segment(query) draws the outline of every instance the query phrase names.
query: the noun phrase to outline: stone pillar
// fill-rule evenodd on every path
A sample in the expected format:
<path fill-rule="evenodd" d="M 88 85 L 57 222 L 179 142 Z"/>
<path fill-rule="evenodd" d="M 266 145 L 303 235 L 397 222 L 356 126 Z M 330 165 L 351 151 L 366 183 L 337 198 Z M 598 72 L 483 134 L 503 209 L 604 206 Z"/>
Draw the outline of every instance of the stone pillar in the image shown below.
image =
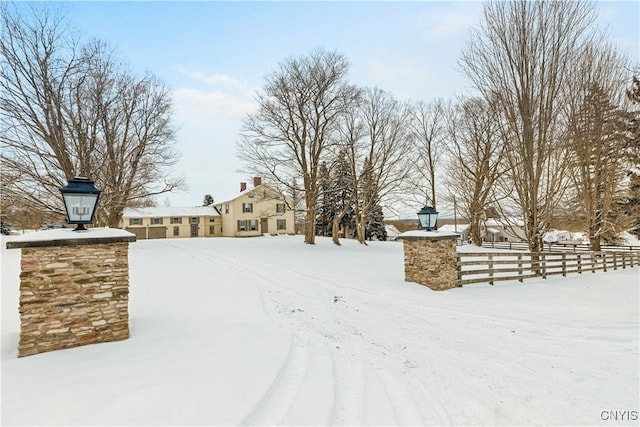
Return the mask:
<path fill-rule="evenodd" d="M 49 230 L 29 233 L 7 242 L 7 249 L 21 248 L 21 264 L 19 310 L 21 323 L 18 357 L 89 344 L 121 340 L 129 337 L 128 295 L 129 287 L 128 242 L 135 242 L 135 235 L 120 229 L 93 229 L 85 231 L 74 231 L 70 229 Z"/>
<path fill-rule="evenodd" d="M 433 290 L 443 290 L 458 287 L 458 274 L 456 240 L 459 236 L 455 233 L 416 230 L 403 233 L 398 238 L 403 240 L 404 254 L 404 265 L 405 281 L 418 283 L 426 286 Z"/>

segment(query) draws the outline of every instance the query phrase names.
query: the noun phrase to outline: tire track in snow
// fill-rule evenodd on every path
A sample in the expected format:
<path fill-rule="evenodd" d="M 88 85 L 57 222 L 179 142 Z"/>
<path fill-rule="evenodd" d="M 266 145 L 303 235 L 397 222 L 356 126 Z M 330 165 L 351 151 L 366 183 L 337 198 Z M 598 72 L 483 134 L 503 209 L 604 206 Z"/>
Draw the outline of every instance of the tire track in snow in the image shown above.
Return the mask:
<path fill-rule="evenodd" d="M 374 371 L 382 384 L 389 398 L 389 401 L 393 409 L 396 425 L 411 426 L 420 425 L 424 425 L 425 421 L 414 396 L 405 385 L 404 381 L 402 381 L 396 373 L 386 369 L 376 369 Z"/>
<path fill-rule="evenodd" d="M 388 345 L 372 342 L 366 339 L 347 318 L 343 323 L 336 316 L 341 313 L 325 313 L 332 315 L 332 319 L 321 319 L 335 325 L 350 326 L 343 331 L 338 328 L 338 336 L 334 336 L 325 323 L 319 330 L 317 321 L 321 320 L 302 322 L 286 313 L 295 311 L 289 306 L 278 307 L 277 293 L 298 295 L 314 306 L 312 311 L 322 310 L 317 293 L 307 293 L 261 276 L 256 270 L 223 255 L 212 256 L 190 248 L 179 248 L 232 266 L 256 278 L 256 283 L 267 283 L 278 291 L 273 292 L 260 286 L 265 314 L 279 324 L 288 318 L 284 324 L 296 330 L 287 359 L 272 384 L 259 403 L 245 420 L 243 425 L 278 425 L 286 419 L 303 387 L 312 356 L 309 350 L 308 334 L 312 332 L 323 341 L 332 361 L 332 378 L 334 385 L 334 398 L 329 419 L 324 421 L 318 420 L 316 424 L 349 425 L 362 425 L 369 421 L 379 425 L 377 420 L 366 420 L 365 416 L 372 408 L 385 418 L 389 417 L 380 407 L 388 407 L 393 413 L 395 424 L 406 425 L 424 425 L 426 420 L 431 424 L 452 424 L 447 412 L 440 401 L 417 380 L 396 371 L 383 370 L 373 365 L 384 366 L 389 362 L 376 360 L 382 347 L 389 358 L 395 351 Z M 400 304 L 388 301 L 383 295 L 358 288 L 346 287 L 286 268 L 274 268 L 271 264 L 260 263 L 258 271 L 269 270 L 277 273 L 275 277 L 283 277 L 283 273 L 312 281 L 333 294 L 337 291 L 353 292 L 365 296 L 374 304 L 390 304 L 406 308 L 415 304 Z M 338 346 L 356 344 L 349 354 Z M 356 338 L 354 343 L 343 342 L 343 332 L 349 333 L 348 341 Z M 269 299 L 273 306 L 268 308 L 265 299 Z M 396 355 L 397 362 L 402 359 L 401 355 Z M 307 337 L 302 341 L 302 334 Z"/>
<path fill-rule="evenodd" d="M 354 358 L 341 355 L 337 355 L 334 359 L 334 377 L 335 401 L 333 411 L 331 418 L 331 425 L 362 425 L 364 420 L 364 415 L 365 399 L 364 392 L 365 388 L 362 363 Z"/>
<path fill-rule="evenodd" d="M 274 381 L 262 398 L 243 422 L 242 425 L 252 426 L 261 425 L 280 425 L 284 419 L 290 407 L 302 385 L 309 365 L 309 359 L 308 342 L 301 341 L 300 337 L 294 336 L 289 351 L 287 359 L 276 376 Z"/>

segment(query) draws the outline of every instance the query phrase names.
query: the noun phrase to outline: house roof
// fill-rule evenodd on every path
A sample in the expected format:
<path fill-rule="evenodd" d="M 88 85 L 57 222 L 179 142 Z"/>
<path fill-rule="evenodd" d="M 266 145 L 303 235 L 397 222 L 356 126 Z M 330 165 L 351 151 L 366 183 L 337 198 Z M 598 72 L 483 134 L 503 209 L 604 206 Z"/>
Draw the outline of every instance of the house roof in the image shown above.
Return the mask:
<path fill-rule="evenodd" d="M 497 226 L 501 227 L 507 225 L 514 225 L 519 227 L 523 227 L 525 222 L 521 219 L 513 217 L 514 218 L 502 219 L 490 218 L 485 221 L 486 226 Z"/>
<path fill-rule="evenodd" d="M 193 216 L 220 216 L 220 212 L 213 206 L 196 206 L 194 207 L 158 207 L 136 208 L 125 208 L 123 212 L 123 217 L 127 218 L 134 217 L 170 217 Z"/>
<path fill-rule="evenodd" d="M 241 191 L 230 197 L 217 202 L 216 200 L 215 205 L 218 206 L 233 201 L 243 196 L 251 193 L 257 190 L 266 190 L 275 192 L 279 194 L 281 193 L 269 185 L 263 184 L 258 185 L 258 186 Z"/>
<path fill-rule="evenodd" d="M 385 224 L 385 230 L 387 234 L 388 237 L 396 237 L 401 234 L 399 230 L 394 225 L 390 224 Z"/>
<path fill-rule="evenodd" d="M 446 224 L 438 227 L 438 230 L 443 231 L 454 232 L 461 233 L 469 229 L 470 225 L 471 224 L 460 224 L 461 223 L 457 224 L 457 226 L 454 224 Z"/>

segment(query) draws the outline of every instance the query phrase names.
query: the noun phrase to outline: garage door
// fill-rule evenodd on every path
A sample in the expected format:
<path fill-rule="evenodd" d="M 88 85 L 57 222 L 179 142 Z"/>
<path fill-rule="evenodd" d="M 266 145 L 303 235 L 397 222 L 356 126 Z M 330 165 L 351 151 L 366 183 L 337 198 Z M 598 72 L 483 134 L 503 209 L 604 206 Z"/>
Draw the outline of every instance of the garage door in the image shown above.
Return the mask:
<path fill-rule="evenodd" d="M 166 238 L 166 233 L 167 227 L 150 227 L 148 231 L 148 238 L 151 239 Z"/>
<path fill-rule="evenodd" d="M 146 227 L 127 227 L 125 230 L 134 234 L 135 234 L 137 239 L 146 239 Z"/>

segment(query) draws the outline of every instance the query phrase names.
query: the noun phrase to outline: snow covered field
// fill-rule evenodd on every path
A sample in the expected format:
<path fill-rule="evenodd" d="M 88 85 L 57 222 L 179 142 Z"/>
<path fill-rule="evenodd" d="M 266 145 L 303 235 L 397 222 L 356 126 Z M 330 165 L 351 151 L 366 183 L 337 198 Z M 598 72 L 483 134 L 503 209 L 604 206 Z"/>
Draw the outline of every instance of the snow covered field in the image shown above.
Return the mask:
<path fill-rule="evenodd" d="M 2 239 L 2 425 L 543 425 L 637 425 L 639 405 L 639 268 L 490 285 L 478 284 L 439 293 L 403 280 L 402 243 L 376 241 L 366 248 L 347 240 L 338 248 L 322 237 L 315 246 L 304 245 L 300 236 L 243 239 L 214 238 L 139 241 L 130 245 L 130 298 L 131 336 L 129 340 L 17 358 L 19 263 L 20 250 L 5 250 L 7 238 Z"/>

